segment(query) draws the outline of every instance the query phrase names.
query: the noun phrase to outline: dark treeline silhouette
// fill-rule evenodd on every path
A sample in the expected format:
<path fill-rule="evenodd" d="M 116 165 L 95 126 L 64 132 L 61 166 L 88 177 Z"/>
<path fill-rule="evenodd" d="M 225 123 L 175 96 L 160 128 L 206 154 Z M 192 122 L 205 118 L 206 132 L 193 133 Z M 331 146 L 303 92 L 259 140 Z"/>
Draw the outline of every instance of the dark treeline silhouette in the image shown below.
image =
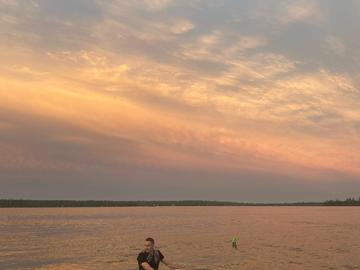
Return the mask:
<path fill-rule="evenodd" d="M 208 201 L 197 201 L 193 200 L 183 201 L 118 201 L 96 200 L 21 200 L 23 199 L 9 200 L 0 200 L 0 207 L 120 207 L 153 206 L 211 206 L 209 205 L 218 206 L 224 206 L 239 205 L 236 203 L 230 202 Z"/>
<path fill-rule="evenodd" d="M 360 206 L 360 196 L 358 199 L 352 198 L 348 198 L 344 200 L 329 200 L 324 202 L 324 205 L 327 206 Z"/>
<path fill-rule="evenodd" d="M 15 199 L 0 199 L 0 208 L 21 207 L 130 207 L 153 206 L 360 206 L 360 199 L 348 198 L 345 200 L 330 200 L 323 202 L 306 202 L 284 203 L 248 203 L 236 202 L 216 201 L 194 200 L 170 201 L 117 201 L 95 200 L 37 200 Z"/>
<path fill-rule="evenodd" d="M 111 201 L 89 200 L 35 200 L 13 199 L 0 199 L 0 207 L 46 207 L 124 207 L 157 206 L 319 206 L 323 204 L 318 202 L 308 202 L 286 203 L 246 203 L 236 202 L 216 201 L 194 200 L 170 201 Z"/>

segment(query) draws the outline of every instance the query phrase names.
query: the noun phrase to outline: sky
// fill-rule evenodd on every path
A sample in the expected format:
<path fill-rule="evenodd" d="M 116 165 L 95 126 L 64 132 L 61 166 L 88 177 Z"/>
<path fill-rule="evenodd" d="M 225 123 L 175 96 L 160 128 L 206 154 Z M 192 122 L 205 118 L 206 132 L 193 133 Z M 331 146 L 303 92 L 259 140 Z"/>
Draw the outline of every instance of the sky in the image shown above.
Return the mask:
<path fill-rule="evenodd" d="M 97 0 L 0 0 L 0 198 L 58 199 L 159 200 L 175 200 L 192 199 L 263 202 L 319 201 L 360 195 L 360 12 L 360 2 L 331 0 L 322 1 L 238 0 L 215 1 L 211 0 L 178 1 L 166 0 L 103 1 Z"/>

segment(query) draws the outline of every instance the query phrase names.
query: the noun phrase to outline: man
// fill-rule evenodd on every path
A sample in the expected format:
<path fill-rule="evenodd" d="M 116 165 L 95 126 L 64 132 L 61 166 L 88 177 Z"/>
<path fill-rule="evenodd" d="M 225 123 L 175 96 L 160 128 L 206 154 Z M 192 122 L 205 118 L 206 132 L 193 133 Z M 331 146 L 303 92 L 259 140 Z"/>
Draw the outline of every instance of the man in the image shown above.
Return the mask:
<path fill-rule="evenodd" d="M 145 245 L 144 243 L 145 249 L 141 252 L 140 252 L 137 258 L 137 259 L 139 266 L 139 270 L 158 270 L 160 262 L 161 262 L 167 266 L 171 269 L 176 270 L 181 270 L 179 269 L 178 269 L 174 266 L 169 261 L 165 259 L 162 253 L 157 249 L 155 249 L 155 240 L 150 237 L 145 239 Z"/>

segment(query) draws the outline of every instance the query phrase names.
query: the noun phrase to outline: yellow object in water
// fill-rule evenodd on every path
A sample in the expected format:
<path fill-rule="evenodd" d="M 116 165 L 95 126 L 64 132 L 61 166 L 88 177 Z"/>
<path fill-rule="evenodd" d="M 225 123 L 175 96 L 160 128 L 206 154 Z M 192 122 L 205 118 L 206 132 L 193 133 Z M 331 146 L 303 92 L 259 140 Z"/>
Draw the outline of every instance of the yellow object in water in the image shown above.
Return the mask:
<path fill-rule="evenodd" d="M 231 240 L 232 244 L 232 247 L 235 249 L 237 249 L 237 242 L 238 238 L 237 237 L 233 237 L 232 242 Z"/>

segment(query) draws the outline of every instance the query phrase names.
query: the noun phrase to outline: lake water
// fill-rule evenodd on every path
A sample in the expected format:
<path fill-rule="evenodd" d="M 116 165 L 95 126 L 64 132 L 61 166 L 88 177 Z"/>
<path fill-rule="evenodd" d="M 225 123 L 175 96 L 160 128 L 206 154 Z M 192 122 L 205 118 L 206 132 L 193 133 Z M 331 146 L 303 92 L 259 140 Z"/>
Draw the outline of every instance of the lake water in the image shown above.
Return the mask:
<path fill-rule="evenodd" d="M 0 270 L 24 270 L 28 269 L 47 270 L 91 270 L 95 269 L 108 270 L 137 270 L 136 255 L 142 248 L 144 238 L 151 236 L 155 238 L 158 246 L 166 257 L 172 261 L 177 262 L 185 269 L 191 270 L 210 269 L 336 269 L 360 269 L 360 207 L 141 207 L 137 208 L 62 208 L 22 209 L 0 209 Z M 235 236 L 239 237 L 237 251 L 231 247 L 231 239 Z M 167 269 L 165 265 L 160 269 Z"/>

